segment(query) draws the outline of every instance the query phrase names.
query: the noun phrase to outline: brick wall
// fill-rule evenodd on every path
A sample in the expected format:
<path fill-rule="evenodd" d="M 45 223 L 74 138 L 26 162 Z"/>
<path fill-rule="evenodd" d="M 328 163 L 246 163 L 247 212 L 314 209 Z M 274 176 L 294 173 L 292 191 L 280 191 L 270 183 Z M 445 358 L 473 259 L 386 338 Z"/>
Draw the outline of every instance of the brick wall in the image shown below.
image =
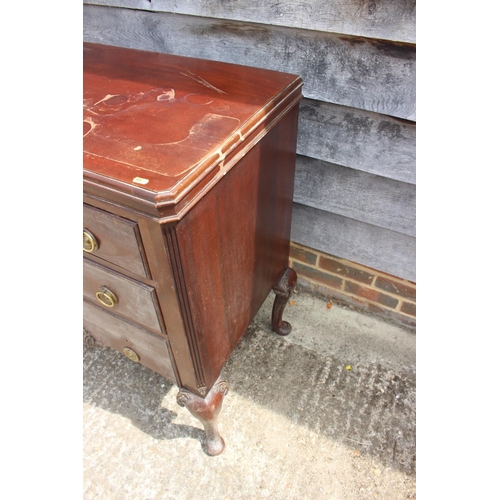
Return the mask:
<path fill-rule="evenodd" d="M 373 314 L 404 326 L 416 328 L 416 284 L 352 262 L 332 256 L 292 242 L 290 252 L 290 266 L 298 273 L 298 290 L 304 289 L 325 297 L 327 302 L 331 301 L 339 304 L 346 305 L 359 311 Z"/>

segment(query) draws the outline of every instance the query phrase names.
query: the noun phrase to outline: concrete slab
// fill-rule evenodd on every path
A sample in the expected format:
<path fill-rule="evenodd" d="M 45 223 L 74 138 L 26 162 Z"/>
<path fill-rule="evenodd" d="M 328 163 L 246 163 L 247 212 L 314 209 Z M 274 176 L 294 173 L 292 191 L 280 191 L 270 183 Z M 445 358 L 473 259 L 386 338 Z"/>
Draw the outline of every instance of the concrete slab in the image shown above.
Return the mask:
<path fill-rule="evenodd" d="M 416 498 L 415 469 L 415 334 L 398 327 L 335 305 L 328 310 L 325 300 L 306 293 L 296 293 L 284 316 L 293 324 L 293 332 L 287 338 L 272 334 L 269 323 L 273 294 L 269 297 L 225 367 L 223 375 L 232 388 L 226 397 L 220 417 L 220 430 L 226 442 L 226 450 L 219 457 L 208 457 L 202 450 L 202 425 L 176 403 L 177 388 L 160 376 L 107 348 L 84 346 L 84 499 L 154 500 L 175 499 L 231 500 L 264 498 L 281 499 L 398 499 Z"/>

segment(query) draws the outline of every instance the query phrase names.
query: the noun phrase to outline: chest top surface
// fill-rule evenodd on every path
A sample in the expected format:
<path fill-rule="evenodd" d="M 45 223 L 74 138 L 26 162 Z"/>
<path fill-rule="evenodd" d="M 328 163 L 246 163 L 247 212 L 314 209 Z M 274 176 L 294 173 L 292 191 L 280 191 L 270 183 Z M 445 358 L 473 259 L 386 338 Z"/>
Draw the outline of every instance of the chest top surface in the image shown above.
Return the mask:
<path fill-rule="evenodd" d="M 83 149 L 84 153 L 84 181 L 94 185 L 153 203 L 176 204 L 213 170 L 221 168 L 228 156 L 241 148 L 246 139 L 277 117 L 300 98 L 301 78 L 294 75 L 224 63 L 94 44 L 84 43 Z"/>

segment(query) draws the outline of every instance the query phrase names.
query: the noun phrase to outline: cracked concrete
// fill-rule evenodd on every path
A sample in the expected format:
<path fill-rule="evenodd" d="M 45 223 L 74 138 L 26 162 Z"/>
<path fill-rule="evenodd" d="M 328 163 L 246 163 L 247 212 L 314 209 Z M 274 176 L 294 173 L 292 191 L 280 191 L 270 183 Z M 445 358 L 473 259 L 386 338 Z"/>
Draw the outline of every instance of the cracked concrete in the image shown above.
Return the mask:
<path fill-rule="evenodd" d="M 416 455 L 416 430 L 415 333 L 336 305 L 328 309 L 325 300 L 303 292 L 297 292 L 283 315 L 294 327 L 288 338 L 272 334 L 269 323 L 273 294 L 266 301 L 224 368 L 223 377 L 230 385 L 219 419 L 219 429 L 226 442 L 224 454 L 211 458 L 202 451 L 202 425 L 176 402 L 177 388 L 164 378 L 106 347 L 84 347 L 84 499 L 151 500 L 182 499 L 227 500 L 264 498 L 275 499 L 399 500 L 416 497 L 415 459 Z"/>

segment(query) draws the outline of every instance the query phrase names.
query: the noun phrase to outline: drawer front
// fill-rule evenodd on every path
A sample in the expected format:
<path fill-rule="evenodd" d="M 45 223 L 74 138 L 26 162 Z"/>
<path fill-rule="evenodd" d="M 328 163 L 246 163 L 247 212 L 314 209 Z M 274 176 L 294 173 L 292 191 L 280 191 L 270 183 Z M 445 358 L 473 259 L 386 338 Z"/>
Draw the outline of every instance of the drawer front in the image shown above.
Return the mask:
<path fill-rule="evenodd" d="M 85 299 L 131 321 L 138 323 L 158 333 L 162 333 L 156 306 L 156 298 L 154 288 L 117 273 L 84 258 L 83 265 L 83 293 Z"/>
<path fill-rule="evenodd" d="M 165 377 L 175 383 L 176 381 L 173 368 L 171 363 L 166 339 L 148 332 L 114 316 L 104 310 L 83 301 L 84 327 L 91 335 L 104 345 L 122 353 L 132 360 L 138 362 Z"/>
<path fill-rule="evenodd" d="M 140 276 L 148 278 L 149 274 L 143 255 L 141 242 L 137 223 L 122 218 L 84 204 L 83 211 L 84 240 L 83 247 L 84 253 L 89 253 Z"/>

